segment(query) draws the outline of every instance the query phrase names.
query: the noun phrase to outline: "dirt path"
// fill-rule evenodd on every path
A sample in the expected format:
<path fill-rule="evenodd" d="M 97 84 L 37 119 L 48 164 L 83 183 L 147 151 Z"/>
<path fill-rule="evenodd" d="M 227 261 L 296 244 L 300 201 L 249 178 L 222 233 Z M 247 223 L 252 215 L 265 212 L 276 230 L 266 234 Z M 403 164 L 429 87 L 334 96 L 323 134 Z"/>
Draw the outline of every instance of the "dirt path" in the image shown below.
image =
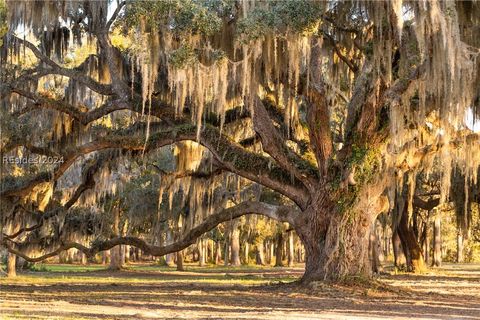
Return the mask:
<path fill-rule="evenodd" d="M 407 275 L 381 276 L 376 288 L 369 286 L 334 286 L 318 283 L 305 289 L 288 283 L 301 274 L 301 269 L 245 269 L 230 271 L 211 269 L 198 269 L 193 272 L 176 273 L 171 271 L 139 270 L 126 271 L 114 274 L 104 271 L 77 273 L 45 273 L 37 272 L 21 276 L 14 280 L 0 278 L 0 319 L 7 319 L 408 319 L 480 319 L 480 265 L 445 266 L 440 273 L 417 276 Z"/>

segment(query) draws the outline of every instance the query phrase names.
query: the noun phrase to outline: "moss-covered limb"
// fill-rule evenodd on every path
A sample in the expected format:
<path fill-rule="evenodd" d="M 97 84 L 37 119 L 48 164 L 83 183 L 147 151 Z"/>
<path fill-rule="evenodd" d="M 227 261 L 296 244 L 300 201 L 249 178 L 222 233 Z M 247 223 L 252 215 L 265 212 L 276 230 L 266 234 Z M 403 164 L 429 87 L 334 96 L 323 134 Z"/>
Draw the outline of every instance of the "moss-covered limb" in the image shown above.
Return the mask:
<path fill-rule="evenodd" d="M 30 141 L 25 141 L 28 139 L 22 139 L 18 137 L 15 137 L 6 143 L 2 148 L 2 154 L 6 154 L 15 149 L 19 147 L 23 147 L 31 153 L 39 155 L 54 157 L 60 157 L 59 153 L 52 149 L 47 147 L 33 145 Z"/>
<path fill-rule="evenodd" d="M 122 55 L 118 48 L 115 48 L 112 44 L 110 38 L 108 34 L 108 29 L 95 30 L 98 45 L 106 60 L 108 67 L 109 74 L 111 78 L 111 86 L 114 93 L 123 100 L 128 100 L 130 93 L 130 88 L 128 84 L 123 80 L 123 69 L 118 62 L 122 60 Z"/>
<path fill-rule="evenodd" d="M 22 227 L 12 234 L 3 234 L 3 237 L 13 240 L 23 234 L 40 229 L 46 221 L 65 213 L 74 205 L 85 191 L 92 189 L 95 185 L 94 176 L 105 162 L 110 160 L 118 155 L 117 153 L 103 152 L 98 155 L 95 160 L 83 169 L 82 176 L 82 181 L 75 190 L 72 195 L 64 205 L 57 204 L 49 204 L 48 211 L 44 212 L 30 211 L 22 207 L 22 210 L 29 214 L 32 221 L 36 221 L 36 224 L 26 227 Z"/>
<path fill-rule="evenodd" d="M 388 108 L 397 107 L 403 94 L 410 89 L 425 71 L 424 65 L 412 68 L 410 75 L 405 79 L 398 79 L 388 88 L 373 76 L 371 65 L 367 63 L 362 74 L 358 79 L 349 107 L 347 122 L 346 144 L 339 154 L 336 160 L 336 167 L 329 178 L 332 190 L 342 189 L 347 191 L 340 193 L 338 201 L 343 211 L 350 210 L 356 203 L 359 190 L 369 185 L 382 171 L 383 160 L 380 150 L 387 141 L 388 133 L 388 122 L 384 123 L 380 120 L 389 120 L 385 113 Z"/>
<path fill-rule="evenodd" d="M 277 165 L 274 160 L 254 152 L 249 151 L 220 133 L 220 129 L 206 124 L 201 134 L 199 143 L 211 151 L 215 157 L 227 170 L 277 191 L 291 199 L 301 207 L 305 207 L 308 200 L 308 196 L 304 185 L 287 170 Z M 157 148 L 166 144 L 171 144 L 178 141 L 189 140 L 196 141 L 196 126 L 188 123 L 182 123 L 170 128 L 154 133 L 150 138 L 147 149 Z"/>
<path fill-rule="evenodd" d="M 83 170 L 82 175 L 82 180 L 81 184 L 77 187 L 72 195 L 68 200 L 63 207 L 66 210 L 70 209 L 78 200 L 82 194 L 86 191 L 95 188 L 95 178 L 94 180 L 95 175 L 100 169 L 105 162 L 112 160 L 112 157 L 116 157 L 116 154 L 112 155 L 108 151 L 106 152 L 100 153 L 98 157 Z"/>
<path fill-rule="evenodd" d="M 120 110 L 130 110 L 139 113 L 142 111 L 142 98 L 137 93 L 133 98 L 129 97 L 128 99 L 114 98 L 108 100 L 99 107 L 89 110 L 75 106 L 65 101 L 52 98 L 44 95 L 40 95 L 23 89 L 19 87 L 6 86 L 2 86 L 4 91 L 14 92 L 28 99 L 29 99 L 25 109 L 14 115 L 20 115 L 39 109 L 52 109 L 70 116 L 84 125 L 87 125 L 98 119 Z M 160 119 L 175 119 L 175 111 L 173 107 L 158 99 L 153 99 L 152 104 L 151 114 Z"/>
<path fill-rule="evenodd" d="M 351 155 L 348 160 L 347 165 L 348 168 L 351 169 L 355 168 L 355 175 L 354 173 L 355 182 L 360 185 L 364 185 L 372 182 L 373 178 L 381 172 L 382 160 L 382 156 L 379 149 L 374 146 L 370 146 L 364 145 L 363 146 L 353 145 Z"/>
<path fill-rule="evenodd" d="M 96 151 L 108 149 L 141 150 L 149 151 L 181 141 L 189 140 L 196 141 L 196 126 L 189 123 L 178 121 L 171 125 L 162 125 L 154 126 L 156 132 L 150 136 L 147 144 L 145 146 L 145 133 L 137 127 L 132 131 L 128 129 L 113 131 L 81 146 L 69 146 L 59 154 L 63 155 L 62 162 L 51 172 L 43 172 L 21 183 L 17 183 L 2 190 L 0 196 L 22 196 L 28 194 L 36 185 L 45 182 L 59 179 L 68 168 L 81 156 Z M 221 134 L 219 129 L 210 125 L 206 125 L 201 135 L 199 143 L 209 149 L 218 161 L 227 170 L 271 188 L 290 198 L 301 207 L 306 205 L 308 198 L 306 191 L 302 183 L 293 177 L 290 172 L 276 165 L 274 161 L 264 156 L 247 150 L 238 144 Z"/>
<path fill-rule="evenodd" d="M 112 112 L 125 109 L 131 110 L 139 112 L 141 103 L 139 99 L 133 101 L 125 102 L 121 100 L 110 101 L 99 107 L 89 111 L 84 111 L 63 101 L 37 95 L 21 89 L 15 89 L 16 92 L 24 96 L 33 100 L 34 107 L 46 108 L 53 109 L 68 114 L 83 124 L 87 124 Z M 295 177 L 300 180 L 308 181 L 310 187 L 314 185 L 314 180 L 318 173 L 316 169 L 311 163 L 297 155 L 277 138 L 277 146 L 276 150 L 266 150 L 268 151 L 282 155 L 281 161 L 285 164 L 284 168 L 289 171 L 297 171 Z M 174 123 L 174 111 L 172 107 L 161 102 L 155 100 L 152 109 L 152 114 L 161 119 L 166 119 Z M 227 113 L 228 120 L 232 122 L 236 120 L 238 115 L 245 117 L 248 115 L 237 108 Z M 291 175 L 287 172 L 276 173 L 276 175 L 283 175 L 287 177 L 288 182 L 292 182 Z M 269 132 L 262 129 L 267 137 Z M 92 149 L 101 145 L 96 146 L 92 145 Z M 268 165 L 272 168 L 275 166 Z M 106 147 L 111 144 L 107 144 Z"/>
<path fill-rule="evenodd" d="M 281 167 L 287 171 L 310 190 L 314 190 L 318 182 L 316 172 L 316 170 L 311 170 L 311 164 L 296 154 L 286 145 L 284 140 L 273 123 L 262 101 L 258 97 L 254 103 L 254 115 L 253 120 L 254 128 L 261 138 L 263 150 L 269 154 L 278 164 Z"/>
<path fill-rule="evenodd" d="M 329 163 L 333 150 L 333 144 L 330 126 L 330 118 L 328 104 L 322 83 L 318 83 L 318 87 L 310 88 L 308 92 L 308 100 L 307 119 L 309 132 L 310 142 L 314 151 L 322 177 L 326 177 Z"/>
<path fill-rule="evenodd" d="M 87 143 L 78 147 L 70 146 L 59 152 L 59 158 L 54 162 L 59 162 L 52 171 L 41 172 L 33 177 L 29 177 L 19 181 L 17 179 L 16 183 L 7 184 L 2 181 L 1 185 L 6 187 L 0 191 L 0 196 L 25 196 L 36 186 L 41 183 L 55 181 L 59 179 L 65 172 L 79 157 L 90 153 L 96 151 L 108 149 L 139 150 L 143 150 L 144 140 L 138 137 L 133 137 L 130 135 L 115 134 L 115 132 L 110 135 L 105 137 L 100 137 L 93 141 Z"/>
<path fill-rule="evenodd" d="M 52 98 L 27 91 L 20 88 L 14 87 L 11 91 L 31 100 L 27 104 L 26 109 L 22 111 L 22 114 L 41 108 L 55 110 L 67 114 L 84 125 L 86 125 L 94 121 L 115 111 L 130 109 L 132 108 L 132 103 L 116 99 L 108 101 L 99 107 L 88 111 L 84 110 L 83 108 L 77 107 L 65 101 Z"/>
<path fill-rule="evenodd" d="M 347 51 L 343 48 L 341 48 L 337 42 L 329 33 L 323 31 L 323 35 L 330 41 L 331 45 L 335 51 L 336 55 L 346 64 L 353 73 L 357 73 L 359 69 L 359 68 L 356 62 L 353 58 L 349 58 L 342 53 L 342 51 Z"/>
<path fill-rule="evenodd" d="M 386 130 L 388 122 L 388 112 L 389 108 L 398 108 L 403 95 L 413 87 L 426 71 L 426 67 L 425 63 L 412 67 L 407 77 L 397 79 L 392 85 L 387 87 L 383 80 L 374 76 L 374 74 L 371 62 L 366 62 L 361 74 L 356 81 L 355 87 L 348 108 L 346 135 L 347 140 L 357 140 L 362 139 L 362 143 L 376 141 L 384 139 L 387 134 Z"/>
<path fill-rule="evenodd" d="M 16 178 L 10 182 L 11 177 L 5 177 L 0 184 L 3 188 L 0 192 L 0 196 L 25 196 L 36 186 L 42 183 L 54 181 L 58 180 L 69 167 L 81 156 L 96 151 L 115 148 L 126 150 L 143 150 L 144 144 L 144 138 L 132 136 L 132 132 L 127 129 L 114 131 L 106 136 L 97 138 L 97 139 L 80 146 L 68 146 L 63 150 L 54 153 L 58 155 L 58 164 L 50 171 L 41 172 L 32 177 L 25 177 L 22 179 Z M 25 146 L 18 143 L 17 146 Z M 41 149 L 45 149 L 42 147 L 35 147 Z M 139 126 L 135 126 L 137 130 Z"/>
<path fill-rule="evenodd" d="M 355 135 L 357 124 L 360 118 L 360 113 L 362 109 L 362 105 L 364 104 L 372 90 L 373 65 L 371 61 L 367 61 L 364 65 L 361 72 L 360 76 L 356 79 L 354 89 L 349 103 L 347 107 L 347 117 L 346 122 L 345 135 L 346 139 L 350 139 Z"/>
<path fill-rule="evenodd" d="M 240 119 L 244 119 L 245 118 L 250 117 L 250 113 L 248 109 L 242 106 L 239 106 L 225 111 L 224 120 L 224 125 L 225 125 L 236 122 Z M 208 113 L 205 118 L 205 122 L 213 126 L 219 127 L 221 124 L 220 118 L 218 114 L 212 113 Z"/>
<path fill-rule="evenodd" d="M 338 206 L 338 211 L 342 213 L 347 213 L 353 210 L 355 206 L 360 199 L 360 195 L 363 190 L 373 184 L 378 182 L 377 178 L 382 176 L 384 168 L 383 158 L 379 145 L 355 144 L 347 145 L 345 152 L 342 156 L 342 161 L 337 161 L 331 164 L 329 170 L 330 174 L 329 179 L 329 189 Z"/>
<path fill-rule="evenodd" d="M 189 231 L 179 240 L 171 244 L 164 246 L 156 246 L 148 244 L 145 240 L 135 237 L 117 237 L 106 240 L 94 240 L 90 248 L 75 242 L 63 241 L 59 239 L 54 240 L 59 244 L 55 250 L 37 257 L 31 257 L 24 253 L 18 244 L 6 238 L 2 239 L 2 244 L 11 252 L 31 262 L 38 262 L 57 255 L 61 252 L 71 248 L 75 248 L 83 252 L 89 256 L 92 256 L 99 252 L 107 250 L 118 245 L 129 245 L 137 247 L 143 250 L 146 254 L 150 254 L 156 256 L 162 256 L 169 253 L 176 252 L 185 248 L 194 243 L 198 237 L 211 230 L 221 223 L 233 219 L 249 214 L 257 214 L 269 217 L 278 221 L 287 222 L 294 225 L 296 216 L 298 212 L 296 208 L 288 206 L 277 206 L 255 201 L 245 201 L 233 207 L 224 209 L 207 217 L 203 222 Z"/>
<path fill-rule="evenodd" d="M 286 125 L 285 117 L 283 111 L 275 105 L 274 101 L 270 97 L 266 97 L 262 102 L 270 118 L 275 124 L 277 130 L 284 140 L 293 142 L 298 147 L 299 151 L 298 154 L 287 145 L 288 150 L 286 152 L 290 155 L 294 155 L 290 157 L 291 161 L 295 162 L 297 167 L 302 171 L 305 170 L 309 171 L 311 176 L 318 178 L 318 168 L 313 157 L 308 160 L 308 153 L 314 154 L 308 140 L 301 140 L 296 137 L 293 128 Z"/>
<path fill-rule="evenodd" d="M 12 35 L 12 39 L 17 42 L 20 43 L 32 51 L 35 56 L 42 62 L 44 63 L 51 69 L 49 74 L 55 74 L 64 76 L 79 82 L 83 84 L 92 90 L 98 93 L 105 95 L 112 95 L 113 93 L 112 87 L 111 85 L 99 83 L 89 76 L 75 69 L 65 68 L 59 65 L 41 52 L 35 45 L 30 42 Z"/>

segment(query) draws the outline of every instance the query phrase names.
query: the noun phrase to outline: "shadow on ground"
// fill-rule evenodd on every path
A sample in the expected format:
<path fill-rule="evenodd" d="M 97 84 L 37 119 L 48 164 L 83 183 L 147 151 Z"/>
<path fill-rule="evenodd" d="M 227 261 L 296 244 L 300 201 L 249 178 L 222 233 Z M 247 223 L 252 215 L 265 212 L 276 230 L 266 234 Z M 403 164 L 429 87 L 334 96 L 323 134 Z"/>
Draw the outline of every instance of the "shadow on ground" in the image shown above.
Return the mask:
<path fill-rule="evenodd" d="M 114 273 L 106 271 L 72 272 L 39 272 L 23 275 L 14 280 L 0 279 L 2 297 L 0 312 L 7 319 L 168 319 L 177 318 L 200 319 L 351 319 L 397 318 L 436 319 L 480 319 L 480 265 L 463 268 L 447 267 L 433 274 L 419 275 L 394 275 L 382 276 L 377 282 L 381 286 L 344 286 L 319 283 L 304 288 L 292 283 L 303 271 L 299 268 L 242 269 L 236 270 L 197 269 L 187 272 L 177 272 L 166 270 L 130 270 Z"/>

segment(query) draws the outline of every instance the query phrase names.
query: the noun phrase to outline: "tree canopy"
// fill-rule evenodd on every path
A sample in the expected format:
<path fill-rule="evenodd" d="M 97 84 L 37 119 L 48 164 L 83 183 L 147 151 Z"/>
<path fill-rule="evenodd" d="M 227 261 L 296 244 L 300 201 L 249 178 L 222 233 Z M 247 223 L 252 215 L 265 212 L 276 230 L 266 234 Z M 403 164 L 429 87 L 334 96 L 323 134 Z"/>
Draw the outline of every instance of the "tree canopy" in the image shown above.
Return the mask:
<path fill-rule="evenodd" d="M 1 156 L 2 242 L 10 251 L 31 261 L 39 261 L 74 247 L 90 256 L 121 244 L 136 246 L 150 254 L 160 256 L 186 248 L 219 224 L 252 213 L 288 223 L 297 233 L 306 249 L 305 281 L 371 273 L 368 255 L 368 232 L 379 214 L 390 213 L 406 247 L 414 208 L 444 205 L 452 201 L 458 190 L 452 187 L 453 176 L 461 179 L 463 210 L 478 197 L 479 140 L 476 120 L 479 116 L 480 80 L 478 70 L 480 7 L 476 1 L 317 1 L 299 0 L 269 1 L 197 0 L 179 1 L 12 1 L 0 2 L 1 63 L 0 68 Z M 123 200 L 122 210 L 136 226 L 123 235 L 103 221 L 118 196 Z M 421 178 L 437 173 L 438 188 L 431 202 L 420 195 Z M 168 228 L 168 220 L 183 230 L 173 242 L 160 241 Z M 413 248 L 411 260 L 417 261 Z"/>

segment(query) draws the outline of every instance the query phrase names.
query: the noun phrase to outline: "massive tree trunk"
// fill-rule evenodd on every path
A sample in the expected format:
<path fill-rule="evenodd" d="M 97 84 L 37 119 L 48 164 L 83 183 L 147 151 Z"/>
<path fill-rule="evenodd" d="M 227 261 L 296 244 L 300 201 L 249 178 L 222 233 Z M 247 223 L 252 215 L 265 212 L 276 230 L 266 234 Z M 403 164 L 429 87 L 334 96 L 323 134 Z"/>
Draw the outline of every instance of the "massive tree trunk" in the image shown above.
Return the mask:
<path fill-rule="evenodd" d="M 433 261 L 432 265 L 437 267 L 441 266 L 442 262 L 442 250 L 441 229 L 441 217 L 438 213 L 435 217 L 434 223 L 433 242 Z"/>
<path fill-rule="evenodd" d="M 9 252 L 7 258 L 7 277 L 16 277 L 16 255 Z"/>
<path fill-rule="evenodd" d="M 325 280 L 337 281 L 350 276 L 371 276 L 371 267 L 368 250 L 370 225 L 372 221 L 372 215 L 362 210 L 339 212 L 329 203 L 323 206 L 321 202 L 308 208 L 301 220 L 297 221 L 295 228 L 305 247 L 306 254 L 305 271 L 302 282 Z"/>

